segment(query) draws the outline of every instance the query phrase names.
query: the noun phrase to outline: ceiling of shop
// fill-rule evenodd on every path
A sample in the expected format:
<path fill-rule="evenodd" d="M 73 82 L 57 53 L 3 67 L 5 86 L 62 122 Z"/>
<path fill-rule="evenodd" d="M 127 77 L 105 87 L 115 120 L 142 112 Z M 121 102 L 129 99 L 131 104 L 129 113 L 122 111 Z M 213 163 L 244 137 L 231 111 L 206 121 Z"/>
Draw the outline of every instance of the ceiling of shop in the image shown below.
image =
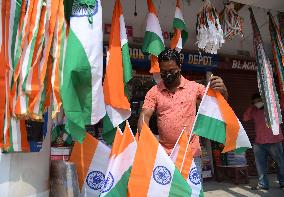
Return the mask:
<path fill-rule="evenodd" d="M 250 22 L 248 7 L 250 7 L 246 5 L 241 7 L 239 13 L 244 19 L 244 38 L 236 37 L 231 41 L 227 41 L 222 47 L 219 53 L 225 54 L 236 55 L 238 50 L 248 51 L 252 57 L 254 54 L 253 49 L 252 30 Z M 137 4 L 137 16 L 134 16 L 135 0 L 121 0 L 123 7 L 124 16 L 126 24 L 127 25 L 133 26 L 133 31 L 134 37 L 138 37 L 143 38 L 145 29 L 147 13 L 147 5 L 146 0 L 136 0 Z M 259 7 L 253 7 L 253 9 L 265 46 L 268 55 L 271 56 L 271 48 L 268 22 L 267 9 L 259 8 L 265 6 L 265 4 L 256 4 L 253 2 L 259 3 L 264 1 L 269 3 L 271 9 L 275 8 L 283 4 L 284 0 L 266 0 L 252 1 L 254 0 L 244 1 L 240 1 L 237 2 L 248 2 L 247 4 L 251 3 L 253 6 L 257 5 Z M 193 50 L 197 50 L 196 44 L 196 34 L 195 32 L 196 16 L 203 3 L 202 0 L 183 0 L 182 9 L 185 21 L 189 30 L 189 40 L 186 44 L 185 48 Z M 172 25 L 175 9 L 175 0 L 153 0 L 157 10 L 162 30 L 165 31 L 172 31 Z M 104 23 L 111 23 L 112 12 L 115 0 L 102 0 L 103 12 L 103 19 Z M 224 8 L 224 0 L 211 0 L 212 3 L 219 12 Z M 275 10 L 270 10 L 275 17 L 278 11 Z M 132 43 L 132 38 L 129 38 L 129 42 Z M 168 41 L 166 41 L 166 45 L 168 46 Z"/>

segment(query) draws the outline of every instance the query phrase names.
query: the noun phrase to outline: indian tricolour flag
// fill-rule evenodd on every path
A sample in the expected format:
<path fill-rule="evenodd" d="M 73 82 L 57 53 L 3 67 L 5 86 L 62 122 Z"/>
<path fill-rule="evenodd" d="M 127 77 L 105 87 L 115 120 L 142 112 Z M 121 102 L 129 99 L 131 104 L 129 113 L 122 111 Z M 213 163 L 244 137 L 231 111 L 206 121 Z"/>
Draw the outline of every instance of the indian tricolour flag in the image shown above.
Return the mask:
<path fill-rule="evenodd" d="M 188 140 L 188 138 L 186 128 L 184 128 L 181 133 L 171 153 L 170 157 L 171 159 L 175 164 L 179 171 L 180 170 L 181 172 L 181 168 L 183 161 L 183 160 L 185 156 Z"/>
<path fill-rule="evenodd" d="M 78 1 L 74 1 L 72 9 L 72 14 L 70 18 L 70 27 L 68 35 L 66 53 L 63 71 L 63 83 L 61 89 L 60 89 L 63 107 L 67 118 L 66 125 L 67 132 L 70 132 L 73 138 L 82 142 L 86 134 L 85 125 L 92 125 L 96 123 L 105 116 L 105 108 L 102 84 L 103 68 L 103 44 L 102 21 L 102 9 L 100 0 L 89 0 L 88 2 Z"/>
<path fill-rule="evenodd" d="M 127 97 L 127 84 L 132 77 L 132 68 L 130 60 L 128 43 L 125 25 L 120 0 L 116 0 L 116 1 L 113 13 L 112 22 L 111 32 L 110 36 L 109 49 L 107 53 L 107 62 L 105 78 L 103 84 L 104 95 L 106 107 L 106 115 L 103 121 L 103 137 L 105 141 L 110 145 L 113 141 L 115 133 L 115 128 L 129 118 L 131 114 L 130 104 Z"/>
<path fill-rule="evenodd" d="M 204 195 L 201 182 L 200 176 L 195 163 L 194 160 L 193 155 L 190 148 L 190 140 L 189 140 L 186 147 L 186 153 L 183 160 L 181 172 L 182 175 L 186 180 L 192 191 L 191 197 L 203 197 Z"/>
<path fill-rule="evenodd" d="M 175 49 L 179 51 L 183 48 L 183 46 L 187 40 L 188 38 L 188 33 L 187 29 L 183 16 L 180 5 L 180 1 L 178 0 L 176 0 L 176 6 L 175 15 L 173 23 L 174 31 L 174 35 L 171 41 L 170 47 L 172 48 L 170 49 Z"/>
<path fill-rule="evenodd" d="M 79 184 L 81 191 L 81 195 L 86 197 L 91 196 L 99 196 L 102 187 L 104 183 L 105 175 L 108 165 L 110 153 L 111 152 L 110 148 L 89 134 L 87 134 L 82 144 L 76 142 L 71 153 L 70 162 L 74 162 L 76 166 Z"/>
<path fill-rule="evenodd" d="M 189 186 L 179 171 L 171 160 L 168 156 L 164 149 L 158 142 L 147 125 L 144 122 L 142 128 L 134 161 L 128 184 L 128 195 L 131 197 L 137 197 L 154 196 L 158 197 L 177 196 L 191 196 L 191 190 Z"/>
<path fill-rule="evenodd" d="M 144 36 L 144 40 L 143 44 L 142 49 L 143 52 L 151 55 L 151 68 L 150 73 L 159 73 L 160 71 L 157 57 L 165 48 L 164 44 L 164 40 L 162 35 L 162 31 L 160 25 L 155 7 L 152 1 L 153 0 L 147 0 L 148 10 L 147 22 L 146 27 L 146 31 Z"/>
<path fill-rule="evenodd" d="M 232 150 L 236 150 L 238 152 L 242 152 L 251 147 L 251 145 L 245 130 L 232 109 L 224 98 L 221 93 L 213 90 L 207 87 L 207 90 L 202 100 L 197 114 L 196 121 L 193 128 L 193 133 L 206 138 L 216 141 L 225 145 L 223 152 L 227 152 Z"/>
<path fill-rule="evenodd" d="M 127 193 L 127 187 L 130 174 L 134 159 L 135 153 L 136 153 L 137 143 L 128 123 L 127 123 L 119 146 L 114 146 L 111 153 L 110 160 L 108 168 L 106 175 L 104 187 L 102 188 L 102 192 L 101 196 L 115 196 L 126 197 Z"/>

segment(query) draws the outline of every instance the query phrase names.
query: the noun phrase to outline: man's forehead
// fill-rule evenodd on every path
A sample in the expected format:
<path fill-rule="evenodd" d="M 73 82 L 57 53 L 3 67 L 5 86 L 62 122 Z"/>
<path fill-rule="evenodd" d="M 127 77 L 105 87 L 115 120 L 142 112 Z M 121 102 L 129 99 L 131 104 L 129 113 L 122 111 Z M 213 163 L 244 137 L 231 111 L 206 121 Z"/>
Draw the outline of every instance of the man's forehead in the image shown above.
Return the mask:
<path fill-rule="evenodd" d="M 172 60 L 171 60 L 167 61 L 163 61 L 159 63 L 161 69 L 166 70 L 175 69 L 180 67 L 176 64 L 176 62 Z"/>

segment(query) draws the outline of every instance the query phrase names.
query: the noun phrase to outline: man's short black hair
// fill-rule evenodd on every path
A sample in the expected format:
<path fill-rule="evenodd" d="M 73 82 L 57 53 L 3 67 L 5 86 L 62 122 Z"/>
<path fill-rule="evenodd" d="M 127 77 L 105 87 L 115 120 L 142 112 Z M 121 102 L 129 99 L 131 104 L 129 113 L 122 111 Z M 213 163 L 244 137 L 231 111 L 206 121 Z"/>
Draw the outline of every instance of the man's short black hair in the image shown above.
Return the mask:
<path fill-rule="evenodd" d="M 168 61 L 172 60 L 175 61 L 179 68 L 180 66 L 181 68 L 180 57 L 180 53 L 177 51 L 173 49 L 167 49 L 163 51 L 163 53 L 162 51 L 158 57 L 158 61 L 159 63 L 162 62 Z"/>
<path fill-rule="evenodd" d="M 261 97 L 260 93 L 256 93 L 252 95 L 251 99 L 253 102 L 253 100 L 261 98 Z"/>

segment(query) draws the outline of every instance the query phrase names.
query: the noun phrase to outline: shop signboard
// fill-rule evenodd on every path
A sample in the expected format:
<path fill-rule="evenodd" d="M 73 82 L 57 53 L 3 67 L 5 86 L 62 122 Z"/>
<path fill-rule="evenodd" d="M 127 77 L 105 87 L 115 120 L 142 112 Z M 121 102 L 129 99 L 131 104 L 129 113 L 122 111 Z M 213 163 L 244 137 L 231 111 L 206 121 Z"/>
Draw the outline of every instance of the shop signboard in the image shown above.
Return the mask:
<path fill-rule="evenodd" d="M 195 52 L 181 52 L 181 58 L 182 68 L 184 71 L 193 70 L 202 70 L 209 71 L 217 67 L 219 63 L 219 59 L 218 55 L 214 55 L 210 54 Z M 143 53 L 140 47 L 130 47 L 129 50 L 130 55 L 132 64 L 134 69 L 147 70 L 151 69 L 150 68 L 150 63 L 149 56 L 144 54 Z M 106 53 L 108 49 L 108 45 L 104 45 L 104 65 L 105 63 Z"/>

